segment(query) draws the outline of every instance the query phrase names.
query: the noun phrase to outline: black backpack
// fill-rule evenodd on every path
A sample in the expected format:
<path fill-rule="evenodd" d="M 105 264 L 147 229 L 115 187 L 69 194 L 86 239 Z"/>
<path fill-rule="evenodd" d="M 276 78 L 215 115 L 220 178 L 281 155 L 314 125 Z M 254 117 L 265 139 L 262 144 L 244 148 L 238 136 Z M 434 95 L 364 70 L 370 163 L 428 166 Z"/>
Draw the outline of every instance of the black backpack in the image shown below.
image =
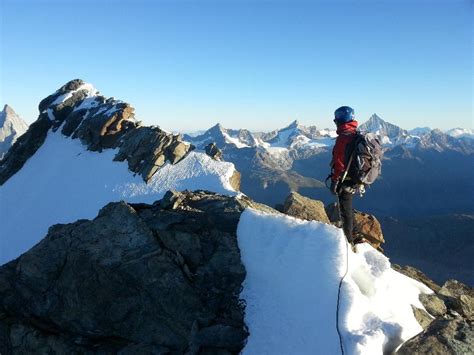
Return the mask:
<path fill-rule="evenodd" d="M 371 185 L 381 173 L 382 160 L 383 156 L 382 147 L 378 138 L 372 133 L 366 133 L 357 132 L 353 142 L 349 145 L 352 153 L 349 157 L 349 164 L 348 176 L 357 184 Z"/>

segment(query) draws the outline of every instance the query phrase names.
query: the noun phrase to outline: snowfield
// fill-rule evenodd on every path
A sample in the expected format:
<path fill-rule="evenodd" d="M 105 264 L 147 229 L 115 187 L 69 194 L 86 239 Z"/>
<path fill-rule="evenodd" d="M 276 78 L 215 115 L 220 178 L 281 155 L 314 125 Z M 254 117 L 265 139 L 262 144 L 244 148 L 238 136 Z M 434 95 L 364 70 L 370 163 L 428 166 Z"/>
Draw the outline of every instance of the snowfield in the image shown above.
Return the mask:
<path fill-rule="evenodd" d="M 238 228 L 238 241 L 242 259 L 247 272 L 241 296 L 247 303 L 245 319 L 250 335 L 243 354 L 341 354 L 340 343 L 336 328 L 337 299 L 339 282 L 348 269 L 341 288 L 339 315 L 339 324 L 345 354 L 381 354 L 394 351 L 402 343 L 423 330 L 413 316 L 411 305 L 424 309 L 418 299 L 419 293 L 433 293 L 426 286 L 391 269 L 389 259 L 366 244 L 358 245 L 358 253 L 353 253 L 346 243 L 342 230 L 329 225 L 313 221 L 305 221 L 282 215 L 262 213 L 248 208 L 242 215 Z"/>
<path fill-rule="evenodd" d="M 119 201 L 151 203 L 162 198 L 167 190 L 194 190 L 201 189 L 229 195 L 237 194 L 228 182 L 235 170 L 233 163 L 215 161 L 205 154 L 192 152 L 180 162 L 174 165 L 167 164 L 160 169 L 146 185 L 140 175 L 135 175 L 128 170 L 127 162 L 114 162 L 113 159 L 117 151 L 109 149 L 100 153 L 88 151 L 79 139 L 72 139 L 64 136 L 58 130 L 55 134 L 50 131 L 44 143 L 16 174 L 0 187 L 0 214 L 2 218 L 0 244 L 0 265 L 10 261 L 29 249 L 45 236 L 50 225 L 61 223 L 68 223 L 85 218 L 90 219 L 95 217 L 98 210 L 108 203 L 114 201 Z"/>

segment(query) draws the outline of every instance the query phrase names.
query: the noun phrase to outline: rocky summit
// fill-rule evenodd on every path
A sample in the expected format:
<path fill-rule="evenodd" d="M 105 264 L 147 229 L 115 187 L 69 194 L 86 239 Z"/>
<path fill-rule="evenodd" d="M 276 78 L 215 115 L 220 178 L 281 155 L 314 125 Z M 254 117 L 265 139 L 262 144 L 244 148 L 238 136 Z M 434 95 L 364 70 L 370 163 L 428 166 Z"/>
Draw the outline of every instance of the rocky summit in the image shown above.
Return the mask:
<path fill-rule="evenodd" d="M 228 197 L 203 191 L 178 193 L 169 191 L 163 199 L 151 205 L 143 204 L 111 203 L 102 208 L 94 220 L 80 220 L 74 223 L 53 225 L 44 239 L 25 254 L 0 268 L 0 342 L 0 352 L 4 354 L 25 353 L 111 353 L 132 354 L 138 353 L 237 354 L 242 348 L 247 335 L 244 319 L 244 306 L 239 295 L 245 275 L 236 238 L 236 230 L 241 212 L 248 206 L 270 211 L 268 207 L 260 206 L 245 198 Z"/>
<path fill-rule="evenodd" d="M 168 133 L 155 126 L 151 127 L 142 126 L 134 117 L 134 108 L 127 103 L 115 99 L 102 96 L 92 85 L 77 79 L 69 82 L 58 90 L 41 101 L 39 105 L 39 116 L 24 135 L 18 139 L 0 165 L 0 186 L 21 168 L 24 164 L 41 146 L 45 140 L 48 132 L 60 130 L 65 136 L 79 139 L 90 151 L 101 151 L 108 148 L 119 149 L 114 160 L 121 161 L 127 160 L 130 171 L 141 175 L 145 181 L 149 180 L 157 170 L 167 162 L 174 164 L 184 158 L 194 147 L 182 141 L 181 136 Z"/>

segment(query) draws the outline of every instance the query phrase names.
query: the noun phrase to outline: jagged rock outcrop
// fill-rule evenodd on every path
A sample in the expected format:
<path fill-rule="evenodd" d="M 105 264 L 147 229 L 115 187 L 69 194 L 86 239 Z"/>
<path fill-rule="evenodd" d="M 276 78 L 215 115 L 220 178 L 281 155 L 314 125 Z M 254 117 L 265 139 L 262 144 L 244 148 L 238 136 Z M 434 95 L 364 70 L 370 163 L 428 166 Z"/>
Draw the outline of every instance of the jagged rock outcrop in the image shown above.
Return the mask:
<path fill-rule="evenodd" d="M 449 280 L 441 287 L 435 283 L 420 271 L 412 267 L 392 264 L 394 269 L 425 284 L 433 290 L 434 294 L 420 294 L 420 301 L 427 311 L 413 307 L 413 312 L 419 324 L 423 327 L 424 331 L 403 344 L 397 352 L 399 354 L 467 354 L 474 348 L 474 330 L 472 322 L 472 307 L 474 303 L 474 289 L 456 280 Z"/>
<path fill-rule="evenodd" d="M 145 181 L 149 180 L 157 170 L 168 161 L 173 165 L 185 157 L 194 147 L 183 141 L 180 135 L 172 135 L 155 126 L 145 127 L 134 118 L 134 109 L 127 103 L 111 98 L 104 97 L 91 85 L 77 79 L 69 82 L 63 86 L 53 94 L 42 100 L 39 105 L 40 114 L 37 120 L 33 123 L 25 134 L 18 139 L 0 165 L 0 185 L 16 173 L 44 142 L 48 131 L 56 131 L 60 129 L 62 134 L 79 139 L 89 150 L 98 151 L 109 148 L 120 149 L 114 160 L 122 161 L 127 160 L 130 171 L 141 175 Z"/>
<path fill-rule="evenodd" d="M 3 109 L 0 113 L 0 161 L 4 156 L 5 154 L 19 137 L 28 129 L 28 125 L 22 118 L 18 116 L 15 112 L 9 105 L 5 104 Z"/>
<path fill-rule="evenodd" d="M 435 320 L 429 325 L 427 329 L 415 337 L 405 342 L 397 352 L 397 354 L 407 355 L 418 354 L 442 355 L 449 354 L 470 354 L 474 348 L 474 329 L 471 323 L 461 318 L 447 319 L 440 318 Z"/>
<path fill-rule="evenodd" d="M 206 154 L 216 160 L 222 160 L 222 152 L 217 146 L 215 143 L 210 143 L 204 148 L 206 153 Z"/>
<path fill-rule="evenodd" d="M 80 220 L 74 223 L 52 226 L 47 235 L 41 242 L 17 259 L 0 268 L 0 353 L 5 354 L 35 352 L 54 353 L 142 353 L 237 354 L 242 348 L 247 335 L 244 319 L 244 306 L 239 299 L 240 290 L 245 274 L 237 244 L 236 230 L 241 212 L 248 206 L 268 211 L 272 209 L 257 204 L 244 197 L 229 197 L 203 191 L 193 192 L 170 192 L 152 205 L 142 204 L 111 203 L 105 206 L 94 220 Z"/>
<path fill-rule="evenodd" d="M 291 192 L 285 201 L 282 210 L 283 213 L 302 219 L 309 220 L 314 220 L 329 224 L 330 222 L 328 217 L 324 208 L 324 204 L 320 201 L 310 199 L 301 195 L 296 192 Z"/>
<path fill-rule="evenodd" d="M 385 242 L 380 222 L 379 222 L 375 216 L 355 210 L 354 211 L 354 225 L 355 235 L 362 237 L 370 244 L 376 249 L 378 249 L 382 251 L 381 246 Z M 340 218 L 338 208 L 336 203 L 334 203 L 326 206 L 326 212 L 331 222 L 337 225 L 341 225 Z"/>

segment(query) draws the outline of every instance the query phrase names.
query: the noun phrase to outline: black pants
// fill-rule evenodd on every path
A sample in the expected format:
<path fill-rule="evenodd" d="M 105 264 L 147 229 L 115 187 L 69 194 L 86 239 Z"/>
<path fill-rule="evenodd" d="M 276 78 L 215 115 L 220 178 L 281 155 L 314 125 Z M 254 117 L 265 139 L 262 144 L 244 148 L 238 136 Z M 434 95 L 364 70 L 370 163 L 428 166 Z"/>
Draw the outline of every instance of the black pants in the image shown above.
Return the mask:
<path fill-rule="evenodd" d="M 346 237 L 349 242 L 353 242 L 353 233 L 354 217 L 352 205 L 353 194 L 346 191 L 342 188 L 338 194 L 339 198 L 340 208 L 341 217 L 343 225 L 343 230 Z"/>

